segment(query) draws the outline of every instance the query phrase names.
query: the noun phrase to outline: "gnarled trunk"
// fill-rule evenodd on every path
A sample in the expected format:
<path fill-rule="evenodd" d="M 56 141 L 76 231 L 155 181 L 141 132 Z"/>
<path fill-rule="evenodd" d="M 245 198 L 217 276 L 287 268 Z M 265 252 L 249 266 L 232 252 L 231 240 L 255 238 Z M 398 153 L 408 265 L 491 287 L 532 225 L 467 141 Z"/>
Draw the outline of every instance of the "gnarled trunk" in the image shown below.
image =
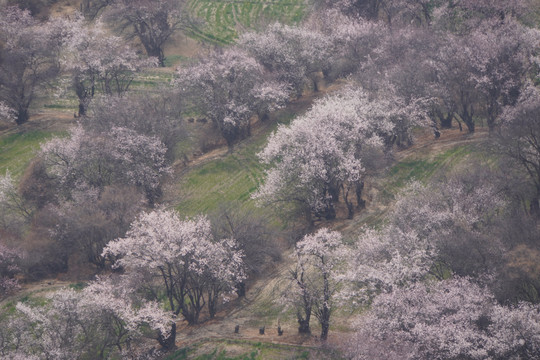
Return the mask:
<path fill-rule="evenodd" d="M 302 334 L 311 334 L 310 325 L 310 321 L 311 311 L 307 313 L 305 317 L 303 317 L 299 310 L 297 313 L 297 318 L 299 326 L 298 328 L 298 332 Z"/>
<path fill-rule="evenodd" d="M 158 335 L 158 339 L 157 339 L 159 343 L 164 349 L 169 350 L 174 348 L 175 347 L 176 335 L 176 323 L 171 324 L 171 330 L 167 337 L 166 337 L 160 332 Z"/>
<path fill-rule="evenodd" d="M 355 191 L 356 189 L 357 208 L 360 209 L 360 210 L 365 208 L 365 200 L 362 199 L 362 195 L 364 187 L 364 181 L 361 181 L 357 183 L 356 187 Z"/>

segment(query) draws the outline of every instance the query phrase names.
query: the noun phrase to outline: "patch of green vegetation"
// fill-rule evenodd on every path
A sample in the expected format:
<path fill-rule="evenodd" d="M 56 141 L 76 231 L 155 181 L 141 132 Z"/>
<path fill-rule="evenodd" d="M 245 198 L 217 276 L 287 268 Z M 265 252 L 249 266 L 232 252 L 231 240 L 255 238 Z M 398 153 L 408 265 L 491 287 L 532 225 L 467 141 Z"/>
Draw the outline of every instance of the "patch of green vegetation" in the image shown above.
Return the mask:
<path fill-rule="evenodd" d="M 8 169 L 14 178 L 19 178 L 35 155 L 36 151 L 40 148 L 40 144 L 53 137 L 55 133 L 37 130 L 33 130 L 0 136 L 0 175 L 4 175 Z"/>
<path fill-rule="evenodd" d="M 248 340 L 216 339 L 208 339 L 200 342 L 189 347 L 178 350 L 163 360 L 185 360 L 189 359 L 198 360 L 265 360 L 269 359 L 280 360 L 284 359 L 297 360 L 313 358 L 322 358 L 331 360 L 344 359 L 338 353 L 326 349 L 280 344 L 260 342 L 256 342 Z"/>
<path fill-rule="evenodd" d="M 53 103 L 51 104 L 43 104 L 44 108 L 53 109 L 72 109 L 73 107 L 73 105 L 71 104 L 67 104 Z"/>
<path fill-rule="evenodd" d="M 46 305 L 51 301 L 47 298 L 42 296 L 35 296 L 25 295 L 18 301 L 31 307 L 42 307 Z"/>
<path fill-rule="evenodd" d="M 394 197 L 402 188 L 412 181 L 419 181 L 425 183 L 430 179 L 438 172 L 444 169 L 450 169 L 463 160 L 475 150 L 469 145 L 464 145 L 455 147 L 431 157 L 419 157 L 412 159 L 407 159 L 399 162 L 390 168 L 385 177 L 387 179 L 383 185 L 383 198 Z"/>
<path fill-rule="evenodd" d="M 252 29 L 261 24 L 277 21 L 288 24 L 295 24 L 302 20 L 305 10 L 305 2 L 302 0 L 278 0 L 274 1 L 254 0 L 239 1 L 235 0 L 191 0 L 188 6 L 189 12 L 196 17 L 203 20 L 203 24 L 195 27 L 190 31 L 190 36 L 199 39 L 222 45 L 234 42 L 238 36 L 239 31 L 247 29 Z"/>
<path fill-rule="evenodd" d="M 237 201 L 245 206 L 255 209 L 255 204 L 250 195 L 256 190 L 264 178 L 264 167 L 259 161 L 256 155 L 262 148 L 266 140 L 264 136 L 233 152 L 222 158 L 205 163 L 190 170 L 183 178 L 181 189 L 185 196 L 177 208 L 181 214 L 191 216 L 201 213 L 207 213 L 217 209 L 223 204 Z"/>
<path fill-rule="evenodd" d="M 79 291 L 85 288 L 88 284 L 84 282 L 79 282 L 75 283 L 69 284 L 69 288 L 73 289 L 74 290 Z"/>
<path fill-rule="evenodd" d="M 232 357 L 227 356 L 227 352 L 224 350 L 218 352 L 218 349 L 214 349 L 211 353 L 207 354 L 204 354 L 195 358 L 197 360 L 253 360 L 257 359 L 258 352 L 256 350 L 248 354 L 244 354 L 236 356 L 232 356 Z"/>
<path fill-rule="evenodd" d="M 165 67 L 172 67 L 178 65 L 178 64 L 190 61 L 190 58 L 180 55 L 169 55 L 165 57 L 164 61 Z"/>
<path fill-rule="evenodd" d="M 181 349 L 176 351 L 172 354 L 163 359 L 164 360 L 184 360 L 188 358 L 188 354 L 189 348 L 183 348 Z"/>
<path fill-rule="evenodd" d="M 16 302 L 14 301 L 10 301 L 3 305 L 2 305 L 0 313 L 0 320 L 7 316 L 15 314 L 17 310 L 16 309 Z"/>
<path fill-rule="evenodd" d="M 276 121 L 268 124 L 264 131 L 245 140 L 240 144 L 235 146 L 233 151 L 222 157 L 192 167 L 183 175 L 179 186 L 181 195 L 181 199 L 176 208 L 180 214 L 188 217 L 200 214 L 206 214 L 218 209 L 223 205 L 233 202 L 240 204 L 242 209 L 254 212 L 258 214 L 264 214 L 272 225 L 283 226 L 283 222 L 278 219 L 275 213 L 270 213 L 269 208 L 261 208 L 257 206 L 256 201 L 251 198 L 265 178 L 266 166 L 260 162 L 257 154 L 263 150 L 266 145 L 269 134 L 277 129 L 278 124 L 288 124 L 298 115 L 294 110 L 284 109 L 276 114 Z M 188 154 L 189 144 L 195 144 L 195 139 L 187 139 L 185 143 L 177 147 L 175 154 Z"/>

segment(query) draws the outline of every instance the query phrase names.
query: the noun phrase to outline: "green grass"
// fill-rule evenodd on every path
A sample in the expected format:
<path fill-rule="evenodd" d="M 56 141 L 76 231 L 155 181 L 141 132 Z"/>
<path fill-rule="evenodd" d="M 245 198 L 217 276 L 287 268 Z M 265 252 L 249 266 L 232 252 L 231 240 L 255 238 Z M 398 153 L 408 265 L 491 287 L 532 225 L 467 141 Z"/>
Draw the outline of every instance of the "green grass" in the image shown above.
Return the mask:
<path fill-rule="evenodd" d="M 0 137 L 0 175 L 4 175 L 8 169 L 14 178 L 20 177 L 30 162 L 34 158 L 36 151 L 40 149 L 40 144 L 53 137 L 54 133 L 37 130 L 31 130 L 33 131 L 22 132 L 1 136 Z"/>
<path fill-rule="evenodd" d="M 169 55 L 165 57 L 164 62 L 165 66 L 168 67 L 172 67 L 185 62 L 189 62 L 191 59 L 185 56 L 179 55 Z"/>
<path fill-rule="evenodd" d="M 184 198 L 177 207 L 181 214 L 191 216 L 201 213 L 207 213 L 217 209 L 223 204 L 234 202 L 238 202 L 251 208 L 255 208 L 255 204 L 250 195 L 256 190 L 264 178 L 264 167 L 260 164 L 256 155 L 263 147 L 266 141 L 264 136 L 253 141 L 234 152 L 229 154 L 222 158 L 205 163 L 192 169 L 184 176 L 180 185 Z"/>
<path fill-rule="evenodd" d="M 330 360 L 344 359 L 339 354 L 332 350 L 310 347 L 259 342 L 247 340 L 215 339 L 208 339 L 179 350 L 164 358 L 164 360 L 185 360 L 189 359 L 198 360 L 282 360 L 298 360 L 314 358 L 322 358 Z"/>
<path fill-rule="evenodd" d="M 69 288 L 74 290 L 79 291 L 85 288 L 88 284 L 84 282 L 76 282 L 78 283 L 73 283 L 69 285 Z"/>
<path fill-rule="evenodd" d="M 202 24 L 193 28 L 190 32 L 190 35 L 195 38 L 218 44 L 229 44 L 235 41 L 241 31 L 248 29 L 252 29 L 259 25 L 276 21 L 288 24 L 295 24 L 302 20 L 305 10 L 305 2 L 302 0 L 277 0 L 273 1 L 255 0 L 223 0 L 219 1 L 211 0 L 190 0 L 188 7 L 188 11 L 194 16 L 202 20 Z"/>
<path fill-rule="evenodd" d="M 449 170 L 475 151 L 474 147 L 470 145 L 465 145 L 461 146 L 457 146 L 434 156 L 418 157 L 411 159 L 405 159 L 393 165 L 385 175 L 385 180 L 382 186 L 383 190 L 382 194 L 384 198 L 392 198 L 403 188 L 412 181 L 419 181 L 425 183 L 440 171 L 444 171 Z"/>

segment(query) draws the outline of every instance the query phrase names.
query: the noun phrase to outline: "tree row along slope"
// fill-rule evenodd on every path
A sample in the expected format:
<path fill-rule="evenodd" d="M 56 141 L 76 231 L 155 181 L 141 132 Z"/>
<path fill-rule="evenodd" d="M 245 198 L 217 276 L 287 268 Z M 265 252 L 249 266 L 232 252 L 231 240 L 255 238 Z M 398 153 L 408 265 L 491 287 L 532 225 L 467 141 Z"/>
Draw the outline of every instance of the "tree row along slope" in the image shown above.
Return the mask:
<path fill-rule="evenodd" d="M 217 349 L 230 356 L 249 353 L 257 348 L 257 343 L 291 346 L 284 352 L 292 356 L 298 352 L 293 344 L 306 346 L 302 351 L 319 352 L 320 341 L 316 335 L 304 336 L 297 334 L 295 315 L 290 310 L 282 313 L 282 307 L 276 301 L 276 297 L 287 285 L 287 273 L 293 265 L 287 250 L 281 260 L 251 284 L 245 298 L 232 302 L 214 320 L 206 322 L 195 328 L 185 328 L 179 332 L 177 345 L 193 356 L 198 353 L 207 353 Z M 397 152 L 395 161 L 385 171 L 368 183 L 369 205 L 352 220 L 340 220 L 316 223 L 317 227 L 328 226 L 342 232 L 346 238 L 355 238 L 363 226 L 376 226 L 383 223 L 388 210 L 393 206 L 394 197 L 411 181 L 418 180 L 427 183 L 434 177 L 444 175 L 473 158 L 481 158 L 483 144 L 487 138 L 488 132 L 481 128 L 475 135 L 468 135 L 455 128 L 444 132 L 440 139 L 435 139 L 432 133 L 420 132 L 414 145 L 409 149 Z M 241 145 L 230 154 L 223 152 L 212 159 L 205 159 L 203 164 L 195 164 L 184 169 L 180 178 L 180 184 L 187 180 L 207 176 L 213 178 L 212 171 L 219 171 L 219 180 L 210 187 L 213 195 L 188 198 L 178 205 L 179 211 L 196 212 L 202 210 L 209 211 L 223 203 L 234 200 L 254 211 L 262 211 L 267 216 L 272 216 L 267 209 L 257 208 L 249 197 L 240 195 L 253 191 L 252 183 L 238 181 L 238 172 L 245 172 L 239 167 L 230 165 L 238 159 L 244 158 L 246 149 L 253 150 L 253 146 L 265 142 L 268 133 L 268 129 Z M 352 315 L 346 310 L 337 312 L 333 321 L 336 325 L 330 336 L 330 342 L 337 343 L 352 330 L 349 320 Z M 210 192 L 208 185 L 202 180 L 182 185 L 188 187 L 193 194 Z M 325 353 L 324 358 L 340 358 L 337 354 Z M 284 331 L 284 336 L 277 336 L 278 323 Z M 259 328 L 266 326 L 266 335 L 259 335 Z M 235 325 L 240 325 L 240 333 L 234 333 Z M 243 347 L 238 348 L 239 340 Z M 245 179 L 244 174 L 239 177 Z"/>

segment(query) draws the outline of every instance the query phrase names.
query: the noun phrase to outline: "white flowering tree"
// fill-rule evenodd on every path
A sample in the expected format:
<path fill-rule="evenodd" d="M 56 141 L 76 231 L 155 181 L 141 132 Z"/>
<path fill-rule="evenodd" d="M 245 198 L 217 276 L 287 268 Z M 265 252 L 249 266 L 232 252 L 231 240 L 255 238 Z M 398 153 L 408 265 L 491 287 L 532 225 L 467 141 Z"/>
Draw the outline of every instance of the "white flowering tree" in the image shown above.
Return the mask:
<path fill-rule="evenodd" d="M 290 85 L 296 95 L 301 95 L 307 79 L 313 81 L 313 74 L 321 71 L 325 74 L 332 65 L 334 47 L 330 37 L 321 32 L 304 27 L 283 25 L 276 23 L 261 32 L 249 32 L 242 35 L 239 41 L 240 47 L 245 49 L 261 64 L 281 81 Z"/>
<path fill-rule="evenodd" d="M 345 76 L 356 72 L 356 75 L 364 74 L 363 68 L 367 65 L 377 61 L 378 57 L 386 55 L 379 50 L 382 43 L 383 45 L 389 34 L 388 28 L 383 23 L 348 16 L 334 11 L 329 11 L 319 14 L 320 18 L 316 20 L 323 30 L 329 36 L 335 47 L 333 57 L 335 62 L 333 65 L 336 76 Z M 382 77 L 382 73 L 376 73 L 376 76 Z M 366 82 L 365 86 L 369 86 Z"/>
<path fill-rule="evenodd" d="M 437 264 L 461 276 L 475 276 L 496 270 L 507 247 L 497 233 L 497 224 L 502 223 L 507 215 L 507 202 L 499 187 L 489 182 L 490 176 L 489 172 L 480 170 L 480 174 L 466 172 L 452 176 L 426 187 L 414 185 L 408 189 L 406 194 L 398 202 L 392 217 L 392 226 L 406 234 L 414 234 L 437 252 Z M 444 270 L 439 268 L 433 273 L 440 278 L 444 277 Z"/>
<path fill-rule="evenodd" d="M 133 48 L 126 44 L 124 39 L 108 34 L 100 21 L 88 24 L 80 17 L 74 20 L 66 22 L 68 35 L 64 39 L 64 50 L 60 61 L 64 67 L 72 76 L 73 88 L 79 100 L 79 115 L 85 115 L 88 105 L 98 90 L 107 95 L 115 94 L 120 95 L 127 91 L 137 72 L 145 68 L 157 66 L 157 58 L 140 57 Z"/>
<path fill-rule="evenodd" d="M 350 354 L 353 359 L 370 359 L 389 356 L 392 352 L 395 359 L 512 359 L 527 359 L 536 357 L 540 348 L 540 318 L 538 306 L 525 303 L 521 303 L 515 306 L 502 306 L 497 303 L 490 291 L 465 278 L 453 278 L 442 281 L 429 283 L 421 282 L 377 297 L 373 302 L 371 311 L 358 322 L 358 336 L 350 343 Z"/>
<path fill-rule="evenodd" d="M 9 233 L 17 234 L 22 230 L 22 226 L 27 220 L 31 218 L 32 212 L 18 192 L 16 184 L 9 171 L 6 171 L 5 175 L 0 175 L 0 229 L 3 229 Z"/>
<path fill-rule="evenodd" d="M 132 287 L 126 285 L 126 280 L 119 278 L 106 278 L 93 281 L 81 291 L 67 289 L 58 291 L 50 295 L 46 304 L 35 306 L 24 303 L 17 303 L 17 318 L 4 323 L 6 338 L 5 348 L 7 356 L 14 353 L 25 358 L 70 359 L 79 358 L 107 359 L 119 354 L 124 356 L 128 355 L 135 340 L 143 336 L 142 329 L 147 327 L 156 332 L 165 333 L 169 330 L 172 317 L 155 302 L 143 301 L 137 297 Z M 15 326 L 22 328 L 23 332 L 17 334 L 18 329 L 8 329 Z"/>
<path fill-rule="evenodd" d="M 540 144 L 538 141 L 540 134 L 540 118 L 537 113 L 540 108 L 540 92 L 537 87 L 529 84 L 522 92 L 515 106 L 505 108 L 500 118 L 501 123 L 501 127 L 498 139 L 498 143 L 502 152 L 517 162 L 526 173 L 534 187 L 534 192 L 530 199 L 530 212 L 537 215 L 540 214 Z"/>
<path fill-rule="evenodd" d="M 10 294 L 14 291 L 19 288 L 19 284 L 17 279 L 14 276 L 20 271 L 19 262 L 22 257 L 22 253 L 20 251 L 11 248 L 0 242 L 0 299 Z"/>
<path fill-rule="evenodd" d="M 505 21 L 495 20 L 485 20 L 469 36 L 469 46 L 474 49 L 475 55 L 473 66 L 473 76 L 483 107 L 483 112 L 490 130 L 494 130 L 497 125 L 497 121 L 503 110 L 504 106 L 515 104 L 519 95 L 531 74 L 535 73 L 534 69 L 537 65 L 536 54 L 540 45 L 540 32 L 536 29 L 529 28 L 508 17 Z"/>
<path fill-rule="evenodd" d="M 81 184 L 100 189 L 106 186 L 115 184 L 136 186 L 145 192 L 150 203 L 154 201 L 159 191 L 161 177 L 169 171 L 165 161 L 166 148 L 157 137 L 140 134 L 131 129 L 120 127 L 113 127 L 109 133 L 97 133 L 86 130 L 81 126 L 73 128 L 69 137 L 65 138 L 55 138 L 42 145 L 41 155 L 45 160 L 50 174 L 56 178 L 60 186 L 64 191 L 63 195 L 69 197 L 71 191 Z"/>
<path fill-rule="evenodd" d="M 430 276 L 442 280 L 450 274 L 465 276 L 478 276 L 499 271 L 503 261 L 503 255 L 508 246 L 501 239 L 496 226 L 506 215 L 505 209 L 507 205 L 497 188 L 474 176 L 467 179 L 467 175 L 457 175 L 440 183 L 424 186 L 417 182 L 410 184 L 398 198 L 393 211 L 389 214 L 389 223 L 380 230 L 366 229 L 359 237 L 349 258 L 350 267 L 346 275 L 350 286 L 343 294 L 359 302 L 367 301 L 380 292 L 390 292 L 394 289 L 416 282 L 421 281 Z"/>
<path fill-rule="evenodd" d="M 255 114 L 263 120 L 270 111 L 276 110 L 283 106 L 288 99 L 289 93 L 286 85 L 273 80 L 268 77 L 263 68 L 256 60 L 237 48 L 232 48 L 220 53 L 214 53 L 191 66 L 178 69 L 176 84 L 184 98 L 188 99 L 198 110 L 203 112 L 212 122 L 231 147 L 236 141 L 250 134 L 250 121 Z"/>
<path fill-rule="evenodd" d="M 103 189 L 81 187 L 72 191 L 70 200 L 61 200 L 56 204 L 49 205 L 47 209 L 53 219 L 50 233 L 56 242 L 58 247 L 67 250 L 68 254 L 76 253 L 100 269 L 104 269 L 107 263 L 106 259 L 102 255 L 103 249 L 108 242 L 124 235 L 132 222 L 144 207 L 145 203 L 143 194 L 132 186 L 108 186 Z"/>
<path fill-rule="evenodd" d="M 476 165 L 477 171 L 464 171 L 456 173 L 443 180 L 426 186 L 416 182 L 410 184 L 398 197 L 393 210 L 389 215 L 389 221 L 381 230 L 366 229 L 358 238 L 348 260 L 350 266 L 345 276 L 347 283 L 342 295 L 359 303 L 368 302 L 379 293 L 387 293 L 416 282 L 421 282 L 428 278 L 444 279 L 451 275 L 483 277 L 487 274 L 502 274 L 494 276 L 500 286 L 502 275 L 509 270 L 503 268 L 505 254 L 511 246 L 500 231 L 511 223 L 507 201 L 497 186 L 488 182 L 492 175 L 480 166 Z"/>
<path fill-rule="evenodd" d="M 61 42 L 59 37 L 61 33 L 57 23 L 49 22 L 40 23 L 30 15 L 28 11 L 21 10 L 16 6 L 4 6 L 0 14 L 0 47 L 2 54 L 0 61 L 0 101 L 9 108 L 10 118 L 14 118 L 18 125 L 25 123 L 29 118 L 29 108 L 41 88 L 58 74 L 59 68 L 58 56 Z"/>
<path fill-rule="evenodd" d="M 157 297 L 157 291 L 153 285 L 159 284 L 159 290 L 164 292 L 166 299 L 166 305 L 172 312 L 174 318 L 181 313 L 190 324 L 196 323 L 204 306 L 208 304 L 212 317 L 215 313 L 218 298 L 221 294 L 234 291 L 236 284 L 244 280 L 242 253 L 236 249 L 236 242 L 231 239 L 217 241 L 213 238 L 209 221 L 202 217 L 192 220 L 182 221 L 174 211 L 157 210 L 153 212 L 144 214 L 133 223 L 125 238 L 118 239 L 109 243 L 103 253 L 117 259 L 114 266 L 124 268 L 126 272 L 146 274 L 148 281 L 139 284 Z M 176 335 L 176 324 L 172 323 L 171 330 L 159 337 L 160 344 L 167 348 L 174 346 Z"/>
<path fill-rule="evenodd" d="M 276 132 L 270 136 L 267 146 L 259 155 L 262 162 L 273 166 L 268 170 L 265 182 L 254 196 L 266 203 L 275 204 L 284 203 L 288 204 L 292 203 L 300 207 L 311 223 L 313 215 L 330 219 L 335 218 L 335 203 L 342 199 L 346 203 L 350 217 L 354 216 L 354 196 L 358 207 L 363 207 L 362 190 L 366 175 L 380 165 L 384 148 L 384 138 L 393 132 L 394 126 L 391 120 L 393 107 L 382 101 L 370 101 L 364 91 L 348 88 L 344 93 L 327 97 L 315 103 L 312 109 L 302 116 L 296 119 L 288 126 L 280 126 Z"/>
<path fill-rule="evenodd" d="M 336 295 L 340 285 L 340 275 L 343 269 L 345 255 L 347 251 L 342 239 L 342 235 L 338 232 L 323 228 L 313 234 L 307 235 L 297 244 L 293 256 L 296 262 L 295 267 L 290 273 L 291 285 L 282 296 L 282 300 L 286 305 L 295 307 L 300 333 L 310 333 L 310 319 L 312 314 L 317 318 L 321 326 L 321 340 L 326 340 L 329 332 L 331 315 L 336 307 Z"/>
<path fill-rule="evenodd" d="M 5 103 L 0 101 L 0 119 L 1 121 L 10 122 L 15 121 L 16 115 L 15 111 Z"/>
<path fill-rule="evenodd" d="M 393 227 L 387 227 L 379 231 L 367 229 L 359 236 L 354 247 L 348 255 L 349 266 L 344 276 L 347 280 L 347 284 L 342 291 L 341 296 L 352 301 L 354 306 L 367 302 L 377 293 L 390 291 L 395 288 L 416 281 L 422 280 L 429 274 L 437 255 L 437 249 L 433 248 L 427 240 L 418 236 L 414 231 L 408 232 L 403 232 Z"/>
<path fill-rule="evenodd" d="M 94 101 L 86 117 L 81 118 L 80 122 L 85 129 L 102 133 L 110 133 L 114 127 L 128 128 L 144 135 L 158 138 L 167 148 L 166 161 L 174 161 L 176 144 L 187 136 L 182 120 L 182 106 L 177 100 L 176 94 L 168 88 L 164 88 L 151 92 L 125 94 L 121 96 L 101 96 Z"/>

